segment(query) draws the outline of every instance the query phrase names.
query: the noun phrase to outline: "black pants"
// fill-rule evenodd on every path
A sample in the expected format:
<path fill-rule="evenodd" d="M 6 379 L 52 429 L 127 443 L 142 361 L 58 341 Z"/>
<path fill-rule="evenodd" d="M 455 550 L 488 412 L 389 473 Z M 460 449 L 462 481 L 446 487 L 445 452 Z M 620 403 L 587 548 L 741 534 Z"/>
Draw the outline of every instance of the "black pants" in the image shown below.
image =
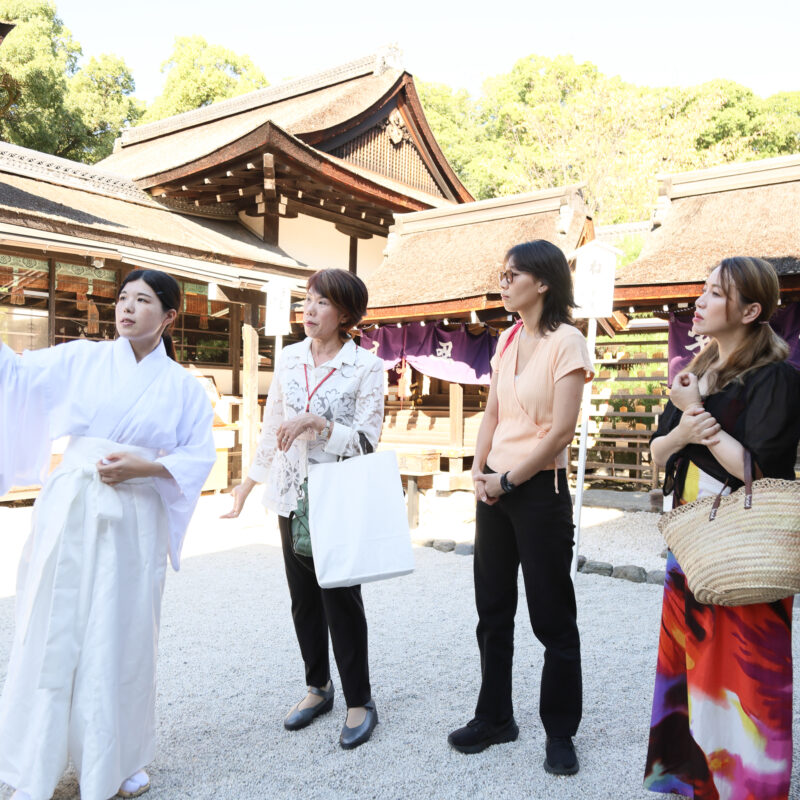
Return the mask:
<path fill-rule="evenodd" d="M 290 592 L 292 613 L 297 637 L 305 667 L 306 685 L 323 687 L 330 678 L 328 635 L 329 631 L 346 703 L 349 708 L 364 706 L 371 698 L 368 662 L 367 626 L 360 586 L 322 590 L 317 583 L 313 559 L 294 553 L 289 519 L 278 515 L 286 573 Z"/>
<path fill-rule="evenodd" d="M 574 531 L 571 500 L 565 470 L 558 470 L 559 493 L 555 492 L 553 470 L 539 473 L 491 506 L 477 502 L 474 571 L 476 603 L 479 619 L 477 635 L 481 658 L 482 682 L 475 716 L 494 723 L 503 723 L 512 717 L 512 665 L 514 645 L 514 622 L 518 599 L 517 580 L 521 563 L 532 630 L 545 649 L 540 689 L 540 714 L 546 733 L 552 736 L 571 736 L 575 734 L 582 715 L 582 685 L 579 636 L 577 625 L 574 590 L 570 575 Z"/>

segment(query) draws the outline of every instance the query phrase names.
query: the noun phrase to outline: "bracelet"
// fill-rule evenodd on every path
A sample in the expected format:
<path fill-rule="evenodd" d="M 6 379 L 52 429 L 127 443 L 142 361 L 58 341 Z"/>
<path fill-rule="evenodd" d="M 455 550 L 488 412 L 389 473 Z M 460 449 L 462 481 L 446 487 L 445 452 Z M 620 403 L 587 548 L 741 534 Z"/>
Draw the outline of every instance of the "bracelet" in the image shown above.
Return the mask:
<path fill-rule="evenodd" d="M 513 491 L 517 486 L 511 482 L 508 477 L 510 471 L 506 471 L 505 473 L 500 476 L 500 483 L 502 491 L 507 494 Z"/>

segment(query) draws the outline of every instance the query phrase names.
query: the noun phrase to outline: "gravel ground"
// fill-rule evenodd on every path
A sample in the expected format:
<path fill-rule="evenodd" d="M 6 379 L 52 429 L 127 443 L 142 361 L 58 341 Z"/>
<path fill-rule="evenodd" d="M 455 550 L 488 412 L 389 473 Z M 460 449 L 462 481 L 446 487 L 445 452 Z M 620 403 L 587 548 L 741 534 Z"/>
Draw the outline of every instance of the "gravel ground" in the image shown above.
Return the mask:
<path fill-rule="evenodd" d="M 164 599 L 158 694 L 159 739 L 157 760 L 149 767 L 153 787 L 148 798 L 305 798 L 506 798 L 628 800 L 658 797 L 641 789 L 658 634 L 661 588 L 579 573 L 576 581 L 584 665 L 584 718 L 575 741 L 581 762 L 580 774 L 567 778 L 550 777 L 542 769 L 544 737 L 537 711 L 542 652 L 521 610 L 516 645 L 514 684 L 515 715 L 521 730 L 519 741 L 468 757 L 447 747 L 446 733 L 470 719 L 480 682 L 472 588 L 472 558 L 425 548 L 415 548 L 416 571 L 411 576 L 363 587 L 370 629 L 371 673 L 380 722 L 369 744 L 344 753 L 336 743 L 346 708 L 339 692 L 332 712 L 301 732 L 289 733 L 282 728 L 282 716 L 303 694 L 303 672 L 291 623 L 289 601 L 274 522 L 252 501 L 238 522 L 216 521 L 229 504 L 224 496 L 203 498 L 191 530 L 180 575 L 170 574 Z M 664 567 L 654 514 L 584 508 L 581 552 L 593 559 L 652 568 Z M 13 628 L 13 586 L 10 575 L 30 517 L 29 509 L 0 509 L 0 678 L 4 675 Z M 472 502 L 465 493 L 437 499 L 430 493 L 422 502 L 422 526 L 414 536 L 471 540 Z M 75 773 L 67 773 L 56 791 L 55 800 L 78 798 Z"/>

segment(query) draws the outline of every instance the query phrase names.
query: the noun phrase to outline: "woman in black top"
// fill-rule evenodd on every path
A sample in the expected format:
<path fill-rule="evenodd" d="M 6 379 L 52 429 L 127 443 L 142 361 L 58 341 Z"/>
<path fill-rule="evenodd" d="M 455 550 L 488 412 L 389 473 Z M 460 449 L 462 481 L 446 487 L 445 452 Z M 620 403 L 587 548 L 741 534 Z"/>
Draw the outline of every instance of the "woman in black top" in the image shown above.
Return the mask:
<path fill-rule="evenodd" d="M 734 607 L 703 605 L 694 597 L 674 556 L 669 552 L 645 783 L 649 790 L 709 800 L 725 797 L 752 797 L 761 800 L 787 800 L 791 775 L 792 729 L 791 597 L 777 602 Z M 767 324 L 777 305 L 779 290 L 776 273 L 768 262 L 753 258 L 727 258 L 712 272 L 696 305 L 693 331 L 709 340 L 701 352 L 673 384 L 670 400 L 650 445 L 655 463 L 666 465 L 665 495 L 675 491 L 682 503 L 719 491 L 727 480 L 726 493 L 743 485 L 745 447 L 753 455 L 753 469 L 769 477 L 792 479 L 800 434 L 800 374 L 785 360 L 789 349 Z"/>

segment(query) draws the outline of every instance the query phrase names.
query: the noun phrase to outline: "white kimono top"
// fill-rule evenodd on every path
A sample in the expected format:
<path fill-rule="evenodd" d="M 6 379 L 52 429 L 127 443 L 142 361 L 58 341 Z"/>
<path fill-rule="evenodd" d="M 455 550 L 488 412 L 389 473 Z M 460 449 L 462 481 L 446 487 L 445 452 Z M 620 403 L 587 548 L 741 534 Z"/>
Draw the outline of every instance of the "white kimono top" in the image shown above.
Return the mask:
<path fill-rule="evenodd" d="M 348 340 L 332 360 L 315 368 L 311 351 L 311 338 L 286 347 L 281 355 L 269 392 L 264 414 L 262 431 L 254 461 L 247 475 L 254 481 L 265 484 L 263 504 L 283 517 L 296 509 L 309 464 L 337 460 L 339 456 L 353 456 L 363 453 L 362 436 L 376 449 L 381 433 L 384 409 L 384 377 L 383 362 L 372 353 Z M 326 440 L 312 433 L 298 437 L 287 452 L 277 450 L 276 431 L 282 422 L 305 412 L 311 394 L 309 411 L 334 422 L 330 437 Z"/>
<path fill-rule="evenodd" d="M 188 371 L 167 356 L 163 343 L 138 363 L 128 340 L 120 338 L 112 342 L 78 341 L 17 355 L 6 345 L 0 348 L 0 496 L 13 486 L 43 483 L 46 478 L 52 440 L 65 436 L 87 436 L 153 449 L 159 453 L 157 459 L 173 477 L 153 479 L 165 506 L 170 531 L 170 562 L 178 570 L 183 539 L 203 485 L 216 459 L 212 433 L 213 410 L 202 386 Z"/>

